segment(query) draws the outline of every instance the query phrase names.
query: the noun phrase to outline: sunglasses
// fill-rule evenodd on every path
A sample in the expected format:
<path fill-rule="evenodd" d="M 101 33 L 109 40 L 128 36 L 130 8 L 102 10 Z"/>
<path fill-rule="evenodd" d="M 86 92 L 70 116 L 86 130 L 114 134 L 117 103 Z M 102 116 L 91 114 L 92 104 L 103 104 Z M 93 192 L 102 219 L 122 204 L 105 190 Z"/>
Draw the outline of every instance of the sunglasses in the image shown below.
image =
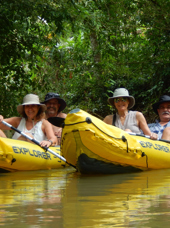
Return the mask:
<path fill-rule="evenodd" d="M 117 103 L 121 101 L 124 102 L 125 102 L 129 99 L 127 97 L 123 97 L 121 98 L 114 98 L 114 102 Z"/>

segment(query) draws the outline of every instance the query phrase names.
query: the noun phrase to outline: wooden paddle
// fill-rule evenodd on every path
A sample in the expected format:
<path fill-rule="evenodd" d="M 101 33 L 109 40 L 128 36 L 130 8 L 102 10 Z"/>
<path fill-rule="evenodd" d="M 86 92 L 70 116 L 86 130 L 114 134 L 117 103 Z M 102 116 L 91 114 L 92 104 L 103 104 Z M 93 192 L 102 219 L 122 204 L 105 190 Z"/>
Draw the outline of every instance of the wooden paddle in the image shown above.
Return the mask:
<path fill-rule="evenodd" d="M 131 135 L 132 135 L 145 137 L 150 139 L 150 136 L 142 134 L 139 134 L 131 132 L 126 132 Z M 170 143 L 170 141 L 162 139 L 159 139 L 158 137 L 157 141 L 162 141 L 163 142 Z"/>
<path fill-rule="evenodd" d="M 57 117 L 49 117 L 47 120 L 53 125 L 58 127 L 62 127 L 63 124 L 65 120 L 65 118 Z"/>
<path fill-rule="evenodd" d="M 2 123 L 10 128 L 15 131 L 22 135 L 26 138 L 38 145 L 42 148 L 54 155 L 63 161 L 76 169 L 77 168 L 73 165 L 67 162 L 65 158 L 55 152 L 49 148 L 47 147 L 41 147 L 40 143 L 36 140 L 32 138 L 28 135 L 18 129 L 14 127 L 10 124 L 4 121 L 2 121 Z"/>

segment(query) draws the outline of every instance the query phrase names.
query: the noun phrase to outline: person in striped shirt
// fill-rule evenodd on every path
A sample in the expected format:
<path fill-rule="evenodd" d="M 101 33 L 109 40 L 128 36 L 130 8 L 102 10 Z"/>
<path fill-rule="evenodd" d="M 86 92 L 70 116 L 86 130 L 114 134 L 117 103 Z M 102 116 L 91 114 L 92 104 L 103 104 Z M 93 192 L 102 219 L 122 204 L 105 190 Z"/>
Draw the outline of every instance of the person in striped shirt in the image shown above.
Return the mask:
<path fill-rule="evenodd" d="M 160 97 L 159 101 L 153 104 L 152 106 L 155 113 L 159 116 L 159 120 L 155 120 L 157 121 L 154 123 L 148 124 L 148 126 L 151 131 L 152 132 L 158 134 L 158 138 L 161 139 L 170 140 L 170 96 L 166 95 L 164 95 Z"/>

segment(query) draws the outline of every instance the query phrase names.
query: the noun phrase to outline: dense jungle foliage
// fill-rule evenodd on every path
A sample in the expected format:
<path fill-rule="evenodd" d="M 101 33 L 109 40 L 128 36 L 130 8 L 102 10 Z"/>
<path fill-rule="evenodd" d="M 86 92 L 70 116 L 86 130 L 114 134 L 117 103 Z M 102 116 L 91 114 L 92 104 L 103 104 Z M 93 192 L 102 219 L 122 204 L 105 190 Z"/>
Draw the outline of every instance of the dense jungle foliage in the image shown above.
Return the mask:
<path fill-rule="evenodd" d="M 46 93 L 50 91 L 57 92 L 66 100 L 67 104 L 66 113 L 74 108 L 78 107 L 91 113 L 101 118 L 113 111 L 107 101 L 108 96 L 112 96 L 112 92 L 115 88 L 122 87 L 126 87 L 136 100 L 135 110 L 142 111 L 149 122 L 153 121 L 155 117 L 152 110 L 152 104 L 157 101 L 160 95 L 166 94 L 170 95 L 170 20 L 169 14 L 170 10 L 170 0 L 164 0 L 65 0 L 4 0 L 0 2 L 0 83 L 1 97 L 0 101 L 1 109 L 1 114 L 7 117 L 17 115 L 16 106 L 22 102 L 22 98 L 28 93 L 37 93 L 43 101 Z"/>

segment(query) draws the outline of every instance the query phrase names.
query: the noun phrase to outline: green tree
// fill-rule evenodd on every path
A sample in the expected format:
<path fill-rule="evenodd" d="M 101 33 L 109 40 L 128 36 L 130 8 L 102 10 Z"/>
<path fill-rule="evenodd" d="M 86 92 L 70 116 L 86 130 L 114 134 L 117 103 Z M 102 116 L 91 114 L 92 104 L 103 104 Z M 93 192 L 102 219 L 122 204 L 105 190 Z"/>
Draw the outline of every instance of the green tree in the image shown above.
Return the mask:
<path fill-rule="evenodd" d="M 73 108 L 78 107 L 102 117 L 111 112 L 111 108 L 107 103 L 107 97 L 112 95 L 111 91 L 118 87 L 126 87 L 136 99 L 136 106 L 133 108 L 141 110 L 146 114 L 150 115 L 151 105 L 161 94 L 170 92 L 169 81 L 169 46 L 170 35 L 169 10 L 169 1 L 161 0 L 124 0 L 120 1 L 112 0 L 107 0 L 55 1 L 49 0 L 43 1 L 37 0 L 33 1 L 23 0 L 15 1 L 3 0 L 0 5 L 1 38 L 1 42 L 0 55 L 1 59 L 0 66 L 0 83 L 2 94 L 1 109 L 3 113 L 11 115 L 15 110 L 16 106 L 26 92 L 34 92 L 39 94 L 42 100 L 45 93 L 50 90 L 59 92 L 66 99 L 68 106 L 68 111 Z M 4 103 L 6 97 L 10 97 Z M 11 107 L 7 111 L 6 107 Z"/>
<path fill-rule="evenodd" d="M 0 31 L 0 71 L 1 107 L 1 113 L 4 115 L 10 115 L 15 113 L 16 105 L 21 102 L 24 95 L 29 92 L 40 93 L 46 88 L 48 90 L 53 82 L 50 83 L 48 76 L 48 72 L 44 71 L 49 62 L 47 61 L 52 49 L 56 44 L 57 36 L 61 33 L 64 28 L 63 25 L 64 21 L 70 20 L 64 2 L 45 0 L 47 1 L 39 0 L 17 0 L 12 1 L 8 0 L 0 1 L 0 22 L 1 26 Z"/>
<path fill-rule="evenodd" d="M 106 101 L 110 91 L 118 87 L 123 86 L 130 90 L 130 93 L 135 96 L 137 102 L 135 109 L 139 109 L 145 112 L 151 109 L 151 103 L 163 93 L 168 93 L 170 89 L 168 85 L 169 79 L 169 20 L 168 13 L 169 6 L 168 1 L 161 0 L 159 1 L 130 1 L 125 0 L 120 2 L 104 0 L 106 1 L 81 1 L 75 2 L 75 7 L 77 11 L 75 22 L 76 28 L 74 32 L 67 33 L 65 42 L 68 45 L 63 45 L 61 49 L 63 53 L 63 58 L 59 65 L 62 66 L 58 72 L 62 79 L 63 87 L 68 94 L 69 106 L 78 106 L 92 112 L 96 112 L 102 116 L 106 115 L 110 109 Z M 71 41 L 67 37 L 73 37 Z"/>

